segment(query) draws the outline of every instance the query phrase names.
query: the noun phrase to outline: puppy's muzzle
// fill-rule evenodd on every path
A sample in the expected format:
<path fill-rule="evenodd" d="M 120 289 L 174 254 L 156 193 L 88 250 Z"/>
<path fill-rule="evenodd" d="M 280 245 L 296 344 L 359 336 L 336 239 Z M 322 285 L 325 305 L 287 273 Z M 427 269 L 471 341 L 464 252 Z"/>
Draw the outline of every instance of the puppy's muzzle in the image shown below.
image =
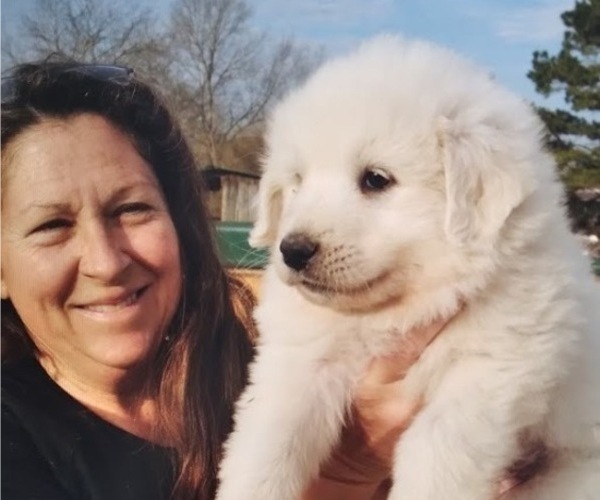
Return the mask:
<path fill-rule="evenodd" d="M 306 235 L 301 233 L 293 233 L 282 239 L 279 247 L 286 265 L 296 271 L 300 271 L 306 268 L 319 249 L 319 244 Z"/>

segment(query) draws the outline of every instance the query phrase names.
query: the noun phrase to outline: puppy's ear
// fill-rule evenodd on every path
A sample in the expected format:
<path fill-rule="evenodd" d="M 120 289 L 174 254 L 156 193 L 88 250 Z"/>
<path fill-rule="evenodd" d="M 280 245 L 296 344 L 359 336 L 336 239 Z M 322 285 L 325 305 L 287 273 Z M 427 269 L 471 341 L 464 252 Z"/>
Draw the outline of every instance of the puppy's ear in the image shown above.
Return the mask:
<path fill-rule="evenodd" d="M 280 186 L 274 183 L 272 179 L 266 173 L 261 179 L 257 199 L 257 219 L 251 232 L 249 238 L 249 244 L 255 248 L 266 247 L 270 246 L 274 243 L 277 236 L 277 230 L 282 210 L 282 191 Z"/>
<path fill-rule="evenodd" d="M 525 175 L 521 175 L 516 165 L 510 163 L 511 152 L 501 150 L 511 145 L 499 145 L 507 137 L 501 130 L 489 124 L 479 123 L 475 126 L 465 126 L 453 120 L 442 118 L 439 123 L 438 140 L 445 179 L 445 189 L 447 202 L 445 224 L 445 231 L 450 240 L 460 245 L 479 240 L 493 242 L 509 215 L 525 198 L 531 190 L 527 184 Z"/>

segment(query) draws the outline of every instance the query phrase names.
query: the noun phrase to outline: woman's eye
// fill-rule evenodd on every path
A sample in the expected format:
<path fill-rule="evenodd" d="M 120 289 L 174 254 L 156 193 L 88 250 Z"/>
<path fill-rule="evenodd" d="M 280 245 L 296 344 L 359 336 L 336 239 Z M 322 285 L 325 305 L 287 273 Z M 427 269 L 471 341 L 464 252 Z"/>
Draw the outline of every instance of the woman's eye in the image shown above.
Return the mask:
<path fill-rule="evenodd" d="M 72 225 L 70 221 L 66 219 L 51 219 L 41 224 L 34 229 L 31 233 L 48 232 L 68 228 Z"/>
<path fill-rule="evenodd" d="M 360 179 L 360 188 L 362 192 L 366 193 L 383 191 L 393 184 L 394 180 L 391 175 L 381 168 L 369 168 L 364 171 Z"/>
<path fill-rule="evenodd" d="M 125 203 L 117 207 L 113 213 L 113 217 L 122 223 L 129 224 L 134 224 L 143 223 L 151 219 L 154 213 L 154 207 L 148 203 L 142 202 L 133 202 L 129 203 Z"/>
<path fill-rule="evenodd" d="M 119 206 L 116 211 L 116 215 L 129 214 L 133 214 L 144 213 L 150 211 L 151 209 L 150 205 L 142 202 L 137 202 L 133 203 L 129 203 Z"/>

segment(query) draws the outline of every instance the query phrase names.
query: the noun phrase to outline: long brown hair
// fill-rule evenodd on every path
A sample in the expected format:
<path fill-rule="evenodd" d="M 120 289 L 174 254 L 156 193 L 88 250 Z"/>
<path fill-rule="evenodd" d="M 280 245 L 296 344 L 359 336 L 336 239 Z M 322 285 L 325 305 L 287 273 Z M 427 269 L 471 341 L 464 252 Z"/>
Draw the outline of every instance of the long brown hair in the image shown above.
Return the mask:
<path fill-rule="evenodd" d="M 182 132 L 155 91 L 130 74 L 108 66 L 99 68 L 72 62 L 48 62 L 20 65 L 12 71 L 6 93 L 3 82 L 2 109 L 2 150 L 23 131 L 45 117 L 64 118 L 83 112 L 92 112 L 104 117 L 130 137 L 140 153 L 152 167 L 164 193 L 179 239 L 184 277 L 182 298 L 153 366 L 149 389 L 155 395 L 159 410 L 158 432 L 163 433 L 174 447 L 178 472 L 173 497 L 177 499 L 209 499 L 215 495 L 218 463 L 223 442 L 232 427 L 233 404 L 247 381 L 247 366 L 254 352 L 246 328 L 234 310 L 232 294 L 239 294 L 246 314 L 253 303 L 241 284 L 226 276 L 215 249 L 212 226 L 204 206 L 202 184 L 197 166 Z M 2 361 L 34 355 L 35 348 L 10 300 L 2 300 Z"/>

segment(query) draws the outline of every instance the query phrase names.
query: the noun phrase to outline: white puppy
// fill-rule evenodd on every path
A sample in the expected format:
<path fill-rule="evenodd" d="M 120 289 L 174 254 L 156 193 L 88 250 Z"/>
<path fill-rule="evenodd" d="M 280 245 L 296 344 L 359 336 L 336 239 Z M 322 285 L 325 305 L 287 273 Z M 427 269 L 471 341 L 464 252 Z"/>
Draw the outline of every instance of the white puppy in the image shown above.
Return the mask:
<path fill-rule="evenodd" d="M 261 335 L 250 384 L 240 401 L 220 473 L 219 500 L 296 500 L 337 442 L 356 384 L 371 359 L 398 347 L 408 329 L 464 308 L 409 372 L 405 382 L 417 394 L 424 394 L 427 403 L 395 447 L 391 500 L 489 500 L 495 497 L 497 481 L 508 473 L 528 481 L 505 498 L 524 500 L 596 500 L 600 498 L 600 296 L 581 248 L 568 229 L 552 159 L 541 146 L 541 125 L 533 110 L 482 72 L 450 51 L 425 43 L 380 36 L 349 56 L 329 62 L 274 110 L 267 136 L 267 151 L 259 195 L 259 217 L 250 239 L 255 246 L 271 246 L 271 263 L 266 272 L 261 303 L 256 313 Z"/>

